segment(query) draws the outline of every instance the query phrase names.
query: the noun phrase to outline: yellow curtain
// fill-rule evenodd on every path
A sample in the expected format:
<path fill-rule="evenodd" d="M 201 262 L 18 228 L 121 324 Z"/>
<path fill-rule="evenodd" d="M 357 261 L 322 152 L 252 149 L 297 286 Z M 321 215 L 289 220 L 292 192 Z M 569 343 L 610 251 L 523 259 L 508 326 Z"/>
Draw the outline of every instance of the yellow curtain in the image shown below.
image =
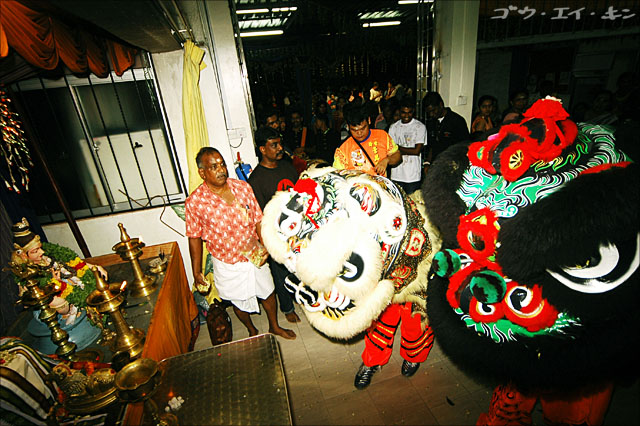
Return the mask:
<path fill-rule="evenodd" d="M 206 66 L 203 60 L 205 51 L 196 46 L 192 41 L 187 40 L 184 45 L 182 93 L 183 97 L 182 104 L 182 115 L 188 164 L 189 186 L 189 194 L 202 182 L 195 161 L 195 157 L 200 149 L 209 145 L 207 128 L 199 85 L 200 73 Z M 212 287 L 206 298 L 209 303 L 219 297 L 214 284 L 213 274 L 211 270 L 207 270 L 207 259 L 209 255 L 205 247 L 203 251 L 203 259 L 202 263 L 206 279 Z"/>
<path fill-rule="evenodd" d="M 200 73 L 206 66 L 203 60 L 205 51 L 196 46 L 192 41 L 187 40 L 184 45 L 183 72 L 182 93 L 183 91 L 182 114 L 189 173 L 189 194 L 203 181 L 198 175 L 198 171 L 195 161 L 196 154 L 203 147 L 209 146 L 208 134 L 201 94 L 199 87 Z"/>

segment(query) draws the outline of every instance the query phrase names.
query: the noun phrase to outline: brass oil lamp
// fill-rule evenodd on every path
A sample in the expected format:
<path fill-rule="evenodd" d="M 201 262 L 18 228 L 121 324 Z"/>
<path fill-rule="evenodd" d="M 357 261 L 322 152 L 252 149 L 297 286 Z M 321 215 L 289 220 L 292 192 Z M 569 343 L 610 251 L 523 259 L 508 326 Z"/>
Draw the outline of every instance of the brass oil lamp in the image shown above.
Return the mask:
<path fill-rule="evenodd" d="M 120 309 L 120 305 L 124 302 L 125 298 L 122 292 L 117 286 L 109 286 L 94 266 L 92 270 L 96 278 L 96 290 L 89 295 L 86 300 L 88 305 L 96 308 L 99 313 L 108 313 L 115 327 L 116 336 L 111 346 L 114 353 L 127 352 L 131 359 L 135 359 L 141 354 L 144 343 L 145 335 L 142 330 L 135 328 L 130 328 L 126 322 Z"/>
<path fill-rule="evenodd" d="M 129 288 L 129 295 L 134 298 L 145 297 L 151 294 L 157 289 L 158 285 L 155 277 L 144 274 L 141 267 L 138 259 L 142 254 L 142 248 L 146 245 L 137 238 L 130 238 L 121 222 L 117 225 L 120 229 L 120 242 L 113 246 L 112 250 L 124 260 L 130 262 L 134 273 L 134 279 Z"/>
<path fill-rule="evenodd" d="M 143 402 L 145 414 L 147 417 L 145 424 L 151 424 L 159 426 L 171 426 L 178 425 L 178 420 L 176 416 L 171 413 L 163 413 L 159 414 L 157 404 L 151 399 L 160 383 L 162 374 L 158 367 L 158 363 L 154 360 L 149 358 L 140 358 L 124 366 L 117 374 L 115 378 L 115 385 L 118 390 L 119 399 L 127 403 L 134 403 Z"/>
<path fill-rule="evenodd" d="M 29 308 L 40 310 L 39 319 L 48 326 L 51 331 L 51 341 L 58 347 L 55 353 L 60 357 L 66 359 L 70 359 L 74 357 L 77 345 L 69 340 L 69 336 L 67 332 L 62 329 L 58 321 L 58 315 L 57 311 L 49 306 L 58 290 L 52 283 L 43 288 L 40 288 L 37 281 L 44 271 L 36 265 L 18 264 L 10 262 L 9 267 L 16 276 L 25 282 L 25 292 L 18 302 Z"/>

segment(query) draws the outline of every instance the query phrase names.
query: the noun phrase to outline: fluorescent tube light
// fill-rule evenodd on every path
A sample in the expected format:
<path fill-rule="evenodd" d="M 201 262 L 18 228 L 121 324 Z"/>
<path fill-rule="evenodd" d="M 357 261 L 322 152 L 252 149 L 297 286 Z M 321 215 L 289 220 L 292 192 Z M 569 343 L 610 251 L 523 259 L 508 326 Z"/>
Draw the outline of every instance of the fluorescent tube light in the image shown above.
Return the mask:
<path fill-rule="evenodd" d="M 236 10 L 236 14 L 251 14 L 264 13 L 268 13 L 271 11 L 270 10 L 266 8 L 261 8 L 263 9 L 250 9 Z"/>
<path fill-rule="evenodd" d="M 400 25 L 402 21 L 383 21 L 381 22 L 376 22 L 364 23 L 361 25 L 365 28 L 372 27 L 391 26 Z"/>
<path fill-rule="evenodd" d="M 263 31 L 241 32 L 240 35 L 242 37 L 247 37 L 266 36 L 277 35 L 281 35 L 283 34 L 283 30 L 267 30 Z"/>
<path fill-rule="evenodd" d="M 297 7 L 282 7 L 278 8 L 272 8 L 272 12 L 286 12 L 290 11 L 292 12 L 297 10 Z"/>

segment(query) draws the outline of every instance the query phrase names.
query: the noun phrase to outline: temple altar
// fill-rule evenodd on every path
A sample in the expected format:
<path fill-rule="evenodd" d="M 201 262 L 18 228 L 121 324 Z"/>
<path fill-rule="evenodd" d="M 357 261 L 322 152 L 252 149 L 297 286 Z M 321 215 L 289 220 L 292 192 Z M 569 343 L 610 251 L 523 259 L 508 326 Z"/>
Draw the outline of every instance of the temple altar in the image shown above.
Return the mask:
<path fill-rule="evenodd" d="M 149 358 L 159 362 L 166 358 L 185 353 L 192 350 L 199 332 L 198 311 L 188 284 L 180 249 L 175 241 L 142 248 L 142 254 L 139 259 L 142 270 L 147 270 L 151 260 L 158 258 L 161 254 L 168 259 L 166 270 L 158 276 L 159 288 L 148 296 L 138 298 L 128 297 L 127 302 L 123 309 L 129 326 L 146 331 L 144 347 L 140 357 Z M 132 281 L 131 265 L 115 253 L 86 259 L 87 262 L 103 266 L 109 274 L 109 282 L 120 282 L 124 280 Z M 142 404 L 129 404 L 122 424 L 140 424 L 142 420 Z"/>
<path fill-rule="evenodd" d="M 144 331 L 145 337 L 140 359 L 149 358 L 157 361 L 161 378 L 151 398 L 161 413 L 173 397 L 181 396 L 185 406 L 173 412 L 180 424 L 292 424 L 292 420 L 282 359 L 276 337 L 271 334 L 264 334 L 194 352 L 193 348 L 200 329 L 197 307 L 187 281 L 182 256 L 176 241 L 142 248 L 139 263 L 141 270 L 155 278 L 155 290 L 143 297 L 128 296 L 120 308 L 129 326 Z M 89 263 L 102 266 L 107 272 L 111 286 L 134 280 L 131 264 L 116 253 L 85 259 Z M 149 420 L 141 402 L 127 404 L 119 401 L 106 409 L 108 421 L 129 425 L 148 424 Z M 32 311 L 25 311 L 11 327 L 8 334 L 21 338 L 28 346 L 36 337 L 29 333 L 28 325 L 33 316 Z M 86 349 L 102 353 L 102 362 L 111 362 L 113 354 L 109 348 L 95 342 Z M 151 272 L 159 259 L 164 259 L 166 270 Z"/>

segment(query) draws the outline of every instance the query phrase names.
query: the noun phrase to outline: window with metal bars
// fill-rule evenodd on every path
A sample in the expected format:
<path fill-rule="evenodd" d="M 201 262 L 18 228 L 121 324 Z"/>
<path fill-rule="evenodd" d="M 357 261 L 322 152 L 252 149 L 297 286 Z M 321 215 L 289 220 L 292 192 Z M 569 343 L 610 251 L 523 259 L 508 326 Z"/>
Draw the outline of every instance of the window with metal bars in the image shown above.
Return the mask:
<path fill-rule="evenodd" d="M 111 75 L 105 78 L 65 76 L 59 79 L 38 78 L 15 83 L 12 87 L 16 102 L 20 102 L 24 114 L 23 120 L 28 120 L 48 166 L 74 217 L 78 219 L 167 205 L 184 201 L 186 192 L 160 96 L 151 68 L 129 70 L 121 77 Z M 63 210 L 53 192 L 50 180 L 37 163 L 31 175 L 30 199 L 42 224 L 64 221 Z"/>

